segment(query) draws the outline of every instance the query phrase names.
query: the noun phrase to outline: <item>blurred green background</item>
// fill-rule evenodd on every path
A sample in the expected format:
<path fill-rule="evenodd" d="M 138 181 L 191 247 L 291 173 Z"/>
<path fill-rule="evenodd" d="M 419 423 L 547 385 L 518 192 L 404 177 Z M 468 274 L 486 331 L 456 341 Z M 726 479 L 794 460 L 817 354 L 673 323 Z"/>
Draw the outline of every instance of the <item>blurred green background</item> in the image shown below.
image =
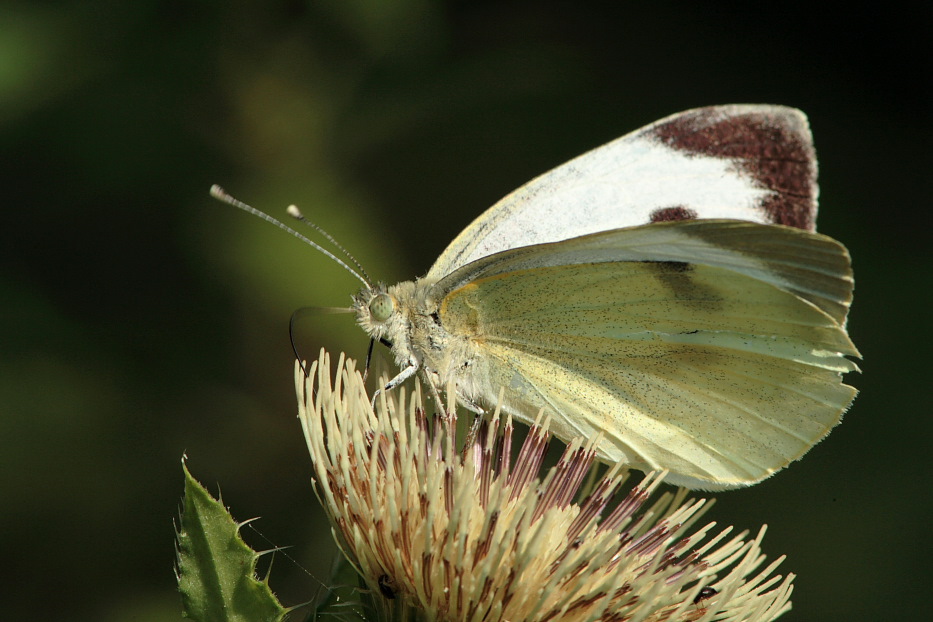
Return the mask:
<path fill-rule="evenodd" d="M 925 187 L 933 170 L 930 77 L 933 15 L 929 4 L 888 3 L 821 13 L 823 3 L 604 3 L 608 8 L 553 1 L 446 2 L 353 0 L 192 3 L 135 1 L 0 3 L 0 201 L 3 219 L 0 273 L 0 527 L 3 619 L 162 620 L 180 617 L 173 573 L 173 524 L 182 490 L 181 455 L 186 451 L 193 474 L 222 495 L 239 520 L 261 515 L 257 527 L 311 573 L 278 556 L 271 583 L 288 605 L 310 599 L 326 575 L 334 550 L 309 484 L 311 470 L 295 413 L 287 319 L 296 307 L 346 305 L 357 281 L 310 249 L 272 227 L 207 197 L 212 182 L 275 216 L 294 202 L 356 254 L 374 277 L 393 282 L 422 274 L 451 239 L 483 209 L 520 184 L 575 155 L 675 111 L 702 105 L 739 102 L 786 103 L 808 112 L 820 155 L 822 198 L 820 229 L 850 246 L 858 278 L 850 331 L 864 355 L 863 374 L 850 379 L 863 392 L 841 426 L 799 464 L 751 490 L 720 494 L 709 518 L 746 530 L 769 524 L 764 550 L 789 557 L 780 569 L 798 573 L 791 620 L 906 620 L 928 606 L 931 419 L 928 397 L 931 210 Z M 311 358 L 320 346 L 362 357 L 368 344 L 348 315 L 303 320 L 299 343 Z"/>

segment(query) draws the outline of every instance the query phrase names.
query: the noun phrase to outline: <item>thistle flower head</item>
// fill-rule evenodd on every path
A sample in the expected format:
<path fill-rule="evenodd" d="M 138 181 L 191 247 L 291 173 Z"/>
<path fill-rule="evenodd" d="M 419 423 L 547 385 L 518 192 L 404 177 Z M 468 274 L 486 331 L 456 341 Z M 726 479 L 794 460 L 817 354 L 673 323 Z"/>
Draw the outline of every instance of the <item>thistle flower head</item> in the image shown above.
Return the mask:
<path fill-rule="evenodd" d="M 708 502 L 688 499 L 686 490 L 658 493 L 663 474 L 651 474 L 624 493 L 627 472 L 617 465 L 588 487 L 585 483 L 595 456 L 592 438 L 570 442 L 557 465 L 542 475 L 542 462 L 549 437 L 546 420 L 539 419 L 514 457 L 512 451 L 512 423 L 496 414 L 458 449 L 452 410 L 435 417 L 427 416 L 418 387 L 410 396 L 403 388 L 381 394 L 374 411 L 355 364 L 340 357 L 333 381 L 329 356 L 324 352 L 306 377 L 301 367 L 296 369 L 299 415 L 314 465 L 316 492 L 328 515 L 337 544 L 369 586 L 384 615 L 436 620 L 625 620 L 665 621 L 724 620 L 744 621 L 773 620 L 789 609 L 793 578 L 773 574 L 782 557 L 767 565 L 760 548 L 764 527 L 753 540 L 711 524 L 692 529 Z"/>

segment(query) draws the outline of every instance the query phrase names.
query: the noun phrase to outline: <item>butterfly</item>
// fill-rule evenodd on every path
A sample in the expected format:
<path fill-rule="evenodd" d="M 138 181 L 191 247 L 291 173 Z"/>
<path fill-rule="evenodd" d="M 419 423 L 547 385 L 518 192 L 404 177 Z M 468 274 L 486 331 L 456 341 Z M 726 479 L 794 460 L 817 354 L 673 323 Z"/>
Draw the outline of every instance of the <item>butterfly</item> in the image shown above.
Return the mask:
<path fill-rule="evenodd" d="M 798 459 L 838 424 L 857 393 L 841 376 L 859 369 L 848 357 L 860 356 L 845 329 L 854 286 L 849 254 L 843 244 L 815 232 L 818 190 L 816 157 L 806 116 L 797 109 L 768 105 L 728 105 L 692 109 L 663 119 L 588 152 L 530 181 L 482 213 L 452 242 L 423 277 L 391 286 L 373 283 L 330 254 L 365 283 L 352 300 L 358 323 L 371 338 L 388 344 L 401 371 L 384 387 L 388 390 L 418 373 L 437 391 L 453 381 L 460 403 L 479 414 L 497 405 L 521 422 L 532 423 L 541 411 L 550 417 L 550 431 L 561 440 L 598 437 L 597 457 L 645 471 L 666 469 L 668 483 L 718 491 L 757 483 Z"/>

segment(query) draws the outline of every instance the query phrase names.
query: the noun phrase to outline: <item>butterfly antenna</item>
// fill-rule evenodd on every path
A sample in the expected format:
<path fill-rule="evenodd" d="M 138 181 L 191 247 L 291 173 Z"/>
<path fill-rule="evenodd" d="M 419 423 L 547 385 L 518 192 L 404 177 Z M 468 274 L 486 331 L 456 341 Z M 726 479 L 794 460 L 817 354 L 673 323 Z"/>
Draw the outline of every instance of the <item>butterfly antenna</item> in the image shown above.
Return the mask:
<path fill-rule="evenodd" d="M 317 231 L 320 235 L 326 239 L 346 257 L 359 271 L 368 281 L 371 279 L 358 260 L 333 237 L 320 226 L 306 218 L 296 205 L 293 204 L 287 207 L 287 213 L 292 217 Z"/>
<path fill-rule="evenodd" d="M 352 268 L 345 262 L 329 251 L 302 234 L 269 215 L 238 200 L 227 193 L 218 185 L 213 185 L 210 190 L 211 196 L 219 200 L 260 218 L 282 229 L 330 258 L 349 272 L 364 284 L 368 289 L 372 289 L 373 285 L 368 278 Z M 352 261 L 359 267 L 358 263 L 351 257 Z M 366 273 L 360 268 L 360 272 Z M 292 213 L 290 208 L 288 213 Z"/>

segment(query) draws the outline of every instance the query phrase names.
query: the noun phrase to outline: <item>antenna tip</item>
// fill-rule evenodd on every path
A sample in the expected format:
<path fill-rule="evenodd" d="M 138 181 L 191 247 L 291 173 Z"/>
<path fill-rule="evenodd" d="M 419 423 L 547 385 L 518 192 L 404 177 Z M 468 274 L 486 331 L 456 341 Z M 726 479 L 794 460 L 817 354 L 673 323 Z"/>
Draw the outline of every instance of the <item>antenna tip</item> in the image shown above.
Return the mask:
<path fill-rule="evenodd" d="M 293 204 L 288 206 L 286 210 L 289 216 L 294 218 L 300 220 L 304 219 L 304 216 L 296 205 Z"/>
<path fill-rule="evenodd" d="M 221 186 L 215 184 L 210 187 L 210 195 L 215 198 L 219 199 L 223 199 L 228 196 L 229 196 L 226 192 Z"/>

